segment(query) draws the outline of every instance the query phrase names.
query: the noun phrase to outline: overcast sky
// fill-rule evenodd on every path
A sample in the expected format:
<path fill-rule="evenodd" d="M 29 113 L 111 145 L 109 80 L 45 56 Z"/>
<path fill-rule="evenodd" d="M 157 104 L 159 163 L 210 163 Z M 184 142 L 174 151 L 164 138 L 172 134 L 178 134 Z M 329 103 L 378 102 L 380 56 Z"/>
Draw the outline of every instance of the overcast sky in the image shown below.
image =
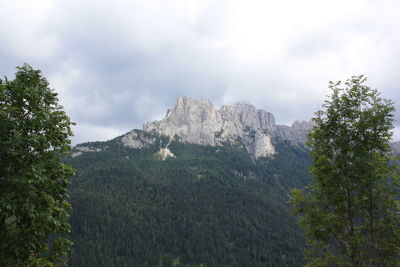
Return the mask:
<path fill-rule="evenodd" d="M 368 78 L 368 85 L 381 91 L 383 96 L 396 101 L 396 108 L 400 110 L 400 1 L 396 0 L 338 0 L 332 1 L 310 0 L 295 1 L 241 0 L 121 0 L 106 1 L 76 0 L 0 0 L 0 75 L 14 78 L 15 67 L 27 62 L 35 69 L 40 69 L 58 94 L 60 101 L 71 118 L 76 122 L 74 144 L 86 141 L 107 140 L 135 128 L 141 128 L 143 123 L 164 117 L 168 107 L 172 107 L 179 95 L 211 100 L 216 107 L 244 100 L 275 115 L 277 123 L 290 125 L 296 120 L 309 120 L 329 93 L 328 81 L 345 80 L 353 75 L 365 74 Z M 400 125 L 400 111 L 396 112 L 396 126 Z M 396 140 L 400 139 L 399 127 L 395 131 Z"/>

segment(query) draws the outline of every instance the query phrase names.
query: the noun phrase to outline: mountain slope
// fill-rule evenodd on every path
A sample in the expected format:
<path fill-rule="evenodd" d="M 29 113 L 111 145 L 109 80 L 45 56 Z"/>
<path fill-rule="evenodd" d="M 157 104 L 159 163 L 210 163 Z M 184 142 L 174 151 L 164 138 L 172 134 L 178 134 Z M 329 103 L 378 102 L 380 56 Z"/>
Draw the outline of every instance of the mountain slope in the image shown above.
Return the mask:
<path fill-rule="evenodd" d="M 76 245 L 70 256 L 70 266 L 160 266 L 201 266 L 295 266 L 301 266 L 304 243 L 301 232 L 290 213 L 286 202 L 289 188 L 304 185 L 308 180 L 307 168 L 309 161 L 306 150 L 283 142 L 274 144 L 278 153 L 272 158 L 264 158 L 254 161 L 243 147 L 231 145 L 214 147 L 180 143 L 173 140 L 169 146 L 177 158 L 167 158 L 164 162 L 153 156 L 159 149 L 161 143 L 168 143 L 168 137 L 139 132 L 155 142 L 149 146 L 135 149 L 125 146 L 121 137 L 111 141 L 84 144 L 91 149 L 78 156 L 72 157 L 68 160 L 78 171 L 71 184 L 71 200 L 73 207 L 71 222 L 73 231 L 71 236 Z"/>

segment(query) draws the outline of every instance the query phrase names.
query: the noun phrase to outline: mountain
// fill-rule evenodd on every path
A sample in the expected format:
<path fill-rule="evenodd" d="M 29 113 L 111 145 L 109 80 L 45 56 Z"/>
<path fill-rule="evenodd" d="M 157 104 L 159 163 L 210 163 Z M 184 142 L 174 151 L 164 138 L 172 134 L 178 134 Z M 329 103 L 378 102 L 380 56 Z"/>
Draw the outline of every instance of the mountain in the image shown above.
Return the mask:
<path fill-rule="evenodd" d="M 248 102 L 240 102 L 229 105 L 224 105 L 218 110 L 214 108 L 212 103 L 208 100 L 200 100 L 187 97 L 179 97 L 176 104 L 173 109 L 168 109 L 167 113 L 162 120 L 145 123 L 142 130 L 135 129 L 122 136 L 121 140 L 124 145 L 131 148 L 138 149 L 152 145 L 156 142 L 156 136 L 164 136 L 168 137 L 167 142 L 160 144 L 160 151 L 161 158 L 172 157 L 174 156 L 167 146 L 174 140 L 183 143 L 196 144 L 206 146 L 218 146 L 240 144 L 244 147 L 253 159 L 272 156 L 277 152 L 273 144 L 272 140 L 279 140 L 291 143 L 293 145 L 304 145 L 307 133 L 313 126 L 312 121 L 295 121 L 292 126 L 280 125 L 275 124 L 275 119 L 273 114 L 257 108 Z M 104 147 L 94 149 L 84 144 L 75 146 L 73 156 L 78 156 L 85 152 L 103 151 Z M 149 133 L 153 133 L 155 136 L 150 137 Z"/>
<path fill-rule="evenodd" d="M 145 123 L 142 130 L 136 129 L 107 142 L 90 142 L 77 145 L 66 161 L 76 169 L 70 189 L 71 201 L 73 208 L 70 221 L 72 228 L 71 238 L 75 244 L 69 256 L 69 266 L 282 266 L 302 266 L 305 243 L 302 232 L 291 213 L 287 202 L 290 189 L 294 187 L 301 188 L 310 182 L 308 171 L 310 160 L 305 143 L 307 133 L 313 126 L 310 121 L 298 121 L 289 126 L 276 124 L 273 115 L 246 102 L 240 102 L 215 109 L 211 101 L 180 97 L 173 108 L 169 109 L 163 119 Z M 399 153 L 400 141 L 391 143 L 394 153 Z"/>
<path fill-rule="evenodd" d="M 69 256 L 69 266 L 276 266 L 299 266 L 303 265 L 304 238 L 287 204 L 289 190 L 293 187 L 302 187 L 310 181 L 308 170 L 310 160 L 304 144 L 306 132 L 312 127 L 311 122 L 296 122 L 291 126 L 277 125 L 273 115 L 246 102 L 241 102 L 215 109 L 210 101 L 181 97 L 161 120 L 146 123 L 142 130 L 136 129 L 107 142 L 92 142 L 76 145 L 67 161 L 77 170 L 72 180 L 70 196 L 73 208 L 71 216 L 72 233 L 70 237 L 75 245 Z"/>
<path fill-rule="evenodd" d="M 156 139 L 155 137 L 149 137 L 145 133 L 153 133 L 169 137 L 167 143 L 159 145 L 164 146 L 160 152 L 165 156 L 170 156 L 174 155 L 168 149 L 168 145 L 173 139 L 183 143 L 188 143 L 209 146 L 221 146 L 225 144 L 242 144 L 254 160 L 263 157 L 275 155 L 276 151 L 271 139 L 279 139 L 290 142 L 294 145 L 299 144 L 304 145 L 306 134 L 312 127 L 311 121 L 296 121 L 291 127 L 275 124 L 275 117 L 270 113 L 255 107 L 247 102 L 240 102 L 230 105 L 224 105 L 219 110 L 215 109 L 210 101 L 193 99 L 188 97 L 179 97 L 174 108 L 168 110 L 166 115 L 162 120 L 149 122 L 143 126 L 143 131 L 137 130 L 133 130 L 122 137 L 122 143 L 131 148 L 142 148 L 154 144 Z M 85 146 L 76 146 L 75 156 L 82 154 L 84 152 L 93 152 L 92 148 Z"/>

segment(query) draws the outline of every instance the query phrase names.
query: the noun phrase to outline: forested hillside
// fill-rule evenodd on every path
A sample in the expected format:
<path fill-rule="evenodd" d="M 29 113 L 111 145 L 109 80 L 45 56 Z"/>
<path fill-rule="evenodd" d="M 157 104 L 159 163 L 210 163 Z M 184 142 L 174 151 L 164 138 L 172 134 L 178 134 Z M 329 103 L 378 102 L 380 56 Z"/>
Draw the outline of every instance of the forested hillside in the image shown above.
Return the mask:
<path fill-rule="evenodd" d="M 274 144 L 278 153 L 272 157 L 253 160 L 242 147 L 228 145 L 221 147 L 204 146 L 172 142 L 168 148 L 177 156 L 163 161 L 153 156 L 159 150 L 161 137 L 157 137 L 158 141 L 148 148 L 134 149 L 123 146 L 119 138 L 106 142 L 88 143 L 90 147 L 100 152 L 87 152 L 67 160 L 76 170 L 71 186 L 71 201 L 73 208 L 71 216 L 72 233 L 71 238 L 75 244 L 69 258 L 69 266 L 249 266 L 300 266 L 303 262 L 304 239 L 301 232 L 289 210 L 287 202 L 289 189 L 295 186 L 301 187 L 310 180 L 308 173 L 309 158 L 306 150 L 301 146 L 294 146 L 276 139 Z"/>

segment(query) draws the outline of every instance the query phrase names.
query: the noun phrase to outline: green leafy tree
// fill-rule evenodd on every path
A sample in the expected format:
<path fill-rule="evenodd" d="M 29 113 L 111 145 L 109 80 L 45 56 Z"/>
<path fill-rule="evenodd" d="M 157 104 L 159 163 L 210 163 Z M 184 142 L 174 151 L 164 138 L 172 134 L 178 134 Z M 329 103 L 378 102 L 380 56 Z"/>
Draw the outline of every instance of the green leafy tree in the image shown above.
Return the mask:
<path fill-rule="evenodd" d="M 311 149 L 312 165 L 310 170 L 313 177 L 311 185 L 302 190 L 293 188 L 291 201 L 294 213 L 300 217 L 300 223 L 305 230 L 309 245 L 307 253 L 308 266 L 400 266 L 399 258 L 400 248 L 400 219 L 398 195 L 398 176 L 388 142 L 391 140 L 393 124 L 393 102 L 381 97 L 377 90 L 364 85 L 366 78 L 362 76 L 354 76 L 342 86 L 341 82 L 330 83 L 331 95 L 313 120 L 316 125 L 308 137 L 308 144 Z"/>
<path fill-rule="evenodd" d="M 0 81 L 0 266 L 61 266 L 66 264 L 66 254 L 71 242 L 59 235 L 69 231 L 70 227 L 67 221 L 70 206 L 67 201 L 69 178 L 73 172 L 71 168 L 60 161 L 61 156 L 70 150 L 71 123 L 69 118 L 58 103 L 57 94 L 48 87 L 48 83 L 39 70 L 33 70 L 29 65 L 25 64 L 21 67 L 17 67 L 15 79 L 11 81 L 6 78 Z"/>

